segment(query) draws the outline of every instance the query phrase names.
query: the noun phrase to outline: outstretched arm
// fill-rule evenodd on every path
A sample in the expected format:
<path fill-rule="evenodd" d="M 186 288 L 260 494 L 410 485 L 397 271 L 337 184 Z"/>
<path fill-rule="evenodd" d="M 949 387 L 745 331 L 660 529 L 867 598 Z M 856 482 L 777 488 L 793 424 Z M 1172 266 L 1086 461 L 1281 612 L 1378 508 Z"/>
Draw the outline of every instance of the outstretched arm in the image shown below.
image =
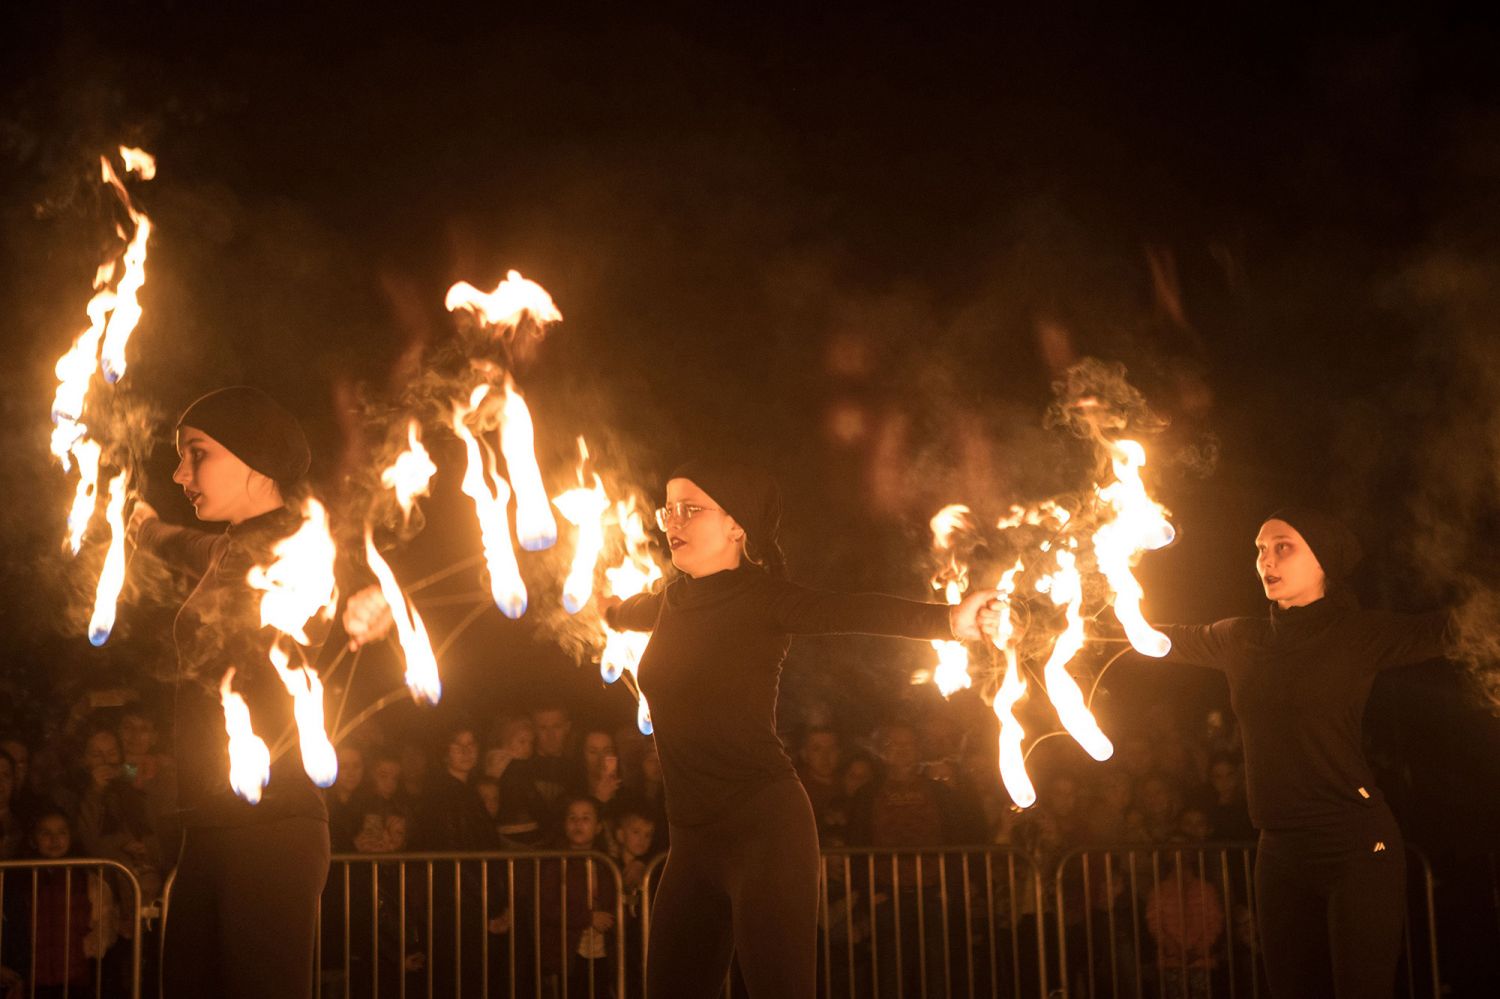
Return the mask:
<path fill-rule="evenodd" d="M 189 528 L 169 525 L 161 521 L 153 507 L 142 499 L 135 504 L 126 530 L 127 538 L 141 550 L 149 552 L 171 566 L 184 570 L 197 578 L 204 574 L 213 557 L 214 547 L 220 535 Z"/>
<path fill-rule="evenodd" d="M 600 596 L 596 597 L 601 614 L 610 628 L 619 631 L 652 631 L 655 627 L 661 608 L 662 594 L 646 592 L 623 599 Z"/>
<path fill-rule="evenodd" d="M 1229 653 L 1240 643 L 1238 619 L 1225 619 L 1210 625 L 1156 625 L 1157 630 L 1167 636 L 1171 642 L 1171 648 L 1164 661 L 1180 664 L 1199 666 L 1223 670 Z"/>
<path fill-rule="evenodd" d="M 1386 611 L 1365 611 L 1361 617 L 1362 629 L 1371 643 L 1370 658 L 1379 670 L 1444 658 L 1454 627 L 1453 612 L 1441 611 L 1422 614 L 1408 614 Z"/>
<path fill-rule="evenodd" d="M 770 615 L 779 629 L 793 635 L 830 634 L 861 634 L 920 639 L 951 639 L 980 640 L 986 614 L 992 627 L 994 612 L 990 605 L 996 596 L 995 591 L 987 590 L 972 592 L 961 605 L 952 606 L 879 594 L 849 594 L 818 590 L 783 581 L 778 583 L 770 598 Z"/>

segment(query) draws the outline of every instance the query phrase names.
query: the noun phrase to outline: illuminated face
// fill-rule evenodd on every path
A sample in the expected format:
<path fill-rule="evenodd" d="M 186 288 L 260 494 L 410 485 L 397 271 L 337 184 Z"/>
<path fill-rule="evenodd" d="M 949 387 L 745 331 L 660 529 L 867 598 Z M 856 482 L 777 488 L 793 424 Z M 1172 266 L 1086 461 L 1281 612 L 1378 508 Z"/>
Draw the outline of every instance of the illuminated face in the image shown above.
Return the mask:
<path fill-rule="evenodd" d="M 649 853 L 654 833 L 655 824 L 640 815 L 630 815 L 623 820 L 616 832 L 616 838 L 625 852 L 636 858 L 644 857 Z"/>
<path fill-rule="evenodd" d="M 336 779 L 337 783 L 349 789 L 357 788 L 362 782 L 364 775 L 364 760 L 362 752 L 357 748 L 350 746 L 342 746 L 337 748 L 338 773 Z"/>
<path fill-rule="evenodd" d="M 71 832 L 67 821 L 62 815 L 51 815 L 45 817 L 38 822 L 34 831 L 34 837 L 37 850 L 41 857 L 48 859 L 59 859 L 67 855 L 71 845 Z"/>
<path fill-rule="evenodd" d="M 536 736 L 536 747 L 543 755 L 556 757 L 564 754 L 571 724 L 566 712 L 560 709 L 544 709 L 534 713 L 533 718 Z"/>
<path fill-rule="evenodd" d="M 533 754 L 537 737 L 536 731 L 531 722 L 529 720 L 516 722 L 509 730 L 504 743 L 504 747 L 513 759 L 529 759 Z"/>
<path fill-rule="evenodd" d="M 587 772 L 592 776 L 603 774 L 606 758 L 615 755 L 615 747 L 612 737 L 606 732 L 590 732 L 584 737 L 583 748 L 583 755 Z"/>
<path fill-rule="evenodd" d="M 916 734 L 911 728 L 903 726 L 893 726 L 882 733 L 879 745 L 881 758 L 885 761 L 888 775 L 894 780 L 908 780 L 916 775 L 919 758 L 918 740 Z"/>
<path fill-rule="evenodd" d="M 831 781 L 837 771 L 839 751 L 837 736 L 830 732 L 815 732 L 808 735 L 804 742 L 801 754 L 808 773 L 822 781 Z"/>
<path fill-rule="evenodd" d="M 564 821 L 564 833 L 569 846 L 578 849 L 590 849 L 594 844 L 599 834 L 599 820 L 597 812 L 593 804 L 585 801 L 576 801 L 568 806 Z"/>
<path fill-rule="evenodd" d="M 1322 598 L 1326 591 L 1326 578 L 1323 570 L 1312 550 L 1300 534 L 1288 523 L 1278 520 L 1269 520 L 1261 528 L 1255 542 L 1257 554 L 1256 566 L 1267 598 L 1275 602 L 1283 609 L 1310 604 Z"/>
<path fill-rule="evenodd" d="M 677 478 L 667 482 L 667 506 L 683 503 L 698 509 L 688 518 L 674 516 L 667 522 L 666 535 L 674 566 L 689 576 L 700 577 L 739 567 L 742 558 L 744 532 L 726 512 L 698 486 L 689 479 Z"/>
<path fill-rule="evenodd" d="M 390 799 L 398 790 L 401 771 L 400 764 L 394 760 L 383 760 L 376 763 L 371 772 L 372 784 L 376 795 L 383 799 Z"/>
<path fill-rule="evenodd" d="M 183 489 L 200 521 L 237 523 L 280 505 L 280 490 L 271 479 L 252 469 L 229 450 L 202 431 L 191 427 L 182 427 L 178 433 L 177 447 L 181 460 L 172 477 Z"/>
<path fill-rule="evenodd" d="M 478 762 L 479 747 L 477 738 L 472 731 L 462 730 L 453 734 L 446 751 L 446 764 L 450 772 L 466 775 L 473 771 Z"/>
<path fill-rule="evenodd" d="M 139 757 L 148 755 L 154 747 L 157 735 L 155 725 L 149 719 L 136 715 L 128 715 L 120 722 L 119 733 L 126 755 L 132 757 Z"/>

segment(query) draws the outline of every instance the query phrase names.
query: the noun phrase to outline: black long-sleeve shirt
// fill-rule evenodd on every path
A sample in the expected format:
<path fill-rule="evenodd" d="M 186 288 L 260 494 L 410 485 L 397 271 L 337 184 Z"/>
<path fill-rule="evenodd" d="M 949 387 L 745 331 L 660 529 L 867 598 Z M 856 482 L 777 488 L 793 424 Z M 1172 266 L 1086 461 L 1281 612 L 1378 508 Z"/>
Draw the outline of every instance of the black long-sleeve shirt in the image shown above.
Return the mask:
<path fill-rule="evenodd" d="M 260 623 L 258 597 L 245 578 L 253 564 L 270 564 L 272 546 L 295 531 L 301 520 L 295 512 L 281 508 L 232 526 L 220 535 L 153 521 L 142 524 L 137 545 L 198 580 L 175 618 L 173 632 L 179 660 L 174 707 L 174 736 L 178 774 L 178 800 L 185 826 L 240 826 L 290 817 L 328 818 L 323 794 L 305 774 L 296 741 L 292 699 L 266 655 L 276 633 Z M 228 744 L 219 686 L 226 669 L 236 668 L 233 686 L 248 705 L 254 730 L 274 752 L 279 742 L 287 742 L 286 751 L 272 764 L 270 780 L 259 803 L 254 806 L 234 795 L 228 780 Z"/>
<path fill-rule="evenodd" d="M 658 593 L 636 595 L 608 611 L 607 620 L 615 629 L 653 631 L 637 672 L 641 688 L 649 703 L 664 777 L 668 817 L 675 826 L 710 824 L 749 794 L 779 779 L 794 778 L 795 770 L 776 732 L 775 711 L 781 667 L 793 635 L 849 633 L 925 639 L 952 638 L 948 606 L 874 594 L 841 594 L 814 590 L 772 577 L 757 568 L 746 566 L 700 578 L 678 577 Z"/>
<path fill-rule="evenodd" d="M 1159 629 L 1173 641 L 1168 660 L 1215 668 L 1225 672 L 1243 737 L 1249 813 L 1258 829 L 1280 830 L 1333 824 L 1383 801 L 1362 750 L 1362 719 L 1375 675 L 1383 669 L 1440 658 L 1450 616 L 1445 612 L 1417 615 L 1360 609 L 1351 599 L 1332 597 L 1285 611 L 1273 605 L 1268 618 L 1230 618 L 1207 626 L 1166 626 Z"/>

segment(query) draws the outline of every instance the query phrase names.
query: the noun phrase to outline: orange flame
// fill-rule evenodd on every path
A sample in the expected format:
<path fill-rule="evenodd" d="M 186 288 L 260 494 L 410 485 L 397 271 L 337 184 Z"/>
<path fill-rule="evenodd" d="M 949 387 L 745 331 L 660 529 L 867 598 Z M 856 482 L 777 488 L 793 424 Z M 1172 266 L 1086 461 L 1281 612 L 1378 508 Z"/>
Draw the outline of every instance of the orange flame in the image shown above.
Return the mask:
<path fill-rule="evenodd" d="M 305 631 L 307 623 L 315 618 L 330 619 L 338 598 L 335 568 L 337 553 L 330 531 L 326 508 L 317 500 L 309 497 L 303 507 L 304 520 L 295 533 L 277 543 L 272 549 L 273 561 L 269 566 L 253 566 L 246 577 L 251 588 L 263 591 L 260 604 L 261 623 L 275 628 L 305 646 L 312 643 Z"/>
<path fill-rule="evenodd" d="M 962 642 L 947 640 L 930 640 L 937 657 L 937 665 L 932 678 L 944 698 L 949 697 L 957 691 L 971 687 L 970 662 L 968 650 Z M 947 602 L 952 606 L 961 602 L 962 594 L 957 581 L 950 581 L 946 587 Z"/>
<path fill-rule="evenodd" d="M 89 640 L 96 647 L 101 646 L 107 641 L 115 623 L 118 597 L 123 586 L 126 562 L 125 547 L 124 510 L 129 484 L 128 473 L 122 472 L 111 479 L 106 517 L 111 529 L 111 540 L 97 585 L 94 608 L 89 627 Z"/>
<path fill-rule="evenodd" d="M 269 779 L 270 755 L 267 745 L 253 730 L 248 707 L 242 696 L 231 689 L 236 670 L 231 666 L 225 671 L 220 685 L 221 699 L 228 738 L 229 782 L 235 793 L 251 804 L 257 804 Z"/>
<path fill-rule="evenodd" d="M 405 518 L 409 519 L 417 496 L 427 496 L 431 478 L 437 470 L 420 438 L 420 424 L 415 420 L 410 420 L 408 431 L 408 448 L 397 456 L 393 463 L 382 472 L 381 479 L 383 485 L 393 490 Z"/>
<path fill-rule="evenodd" d="M 626 554 L 619 564 L 605 570 L 608 593 L 623 598 L 646 592 L 663 574 L 651 555 L 649 534 L 643 517 L 633 501 L 619 501 L 615 506 L 617 523 L 625 538 Z M 635 678 L 640 659 L 650 639 L 649 633 L 615 631 L 604 625 L 605 643 L 600 660 L 601 675 L 606 682 L 613 683 L 624 673 L 629 672 Z M 637 722 L 641 734 L 651 734 L 652 729 L 649 708 L 644 695 L 639 695 Z"/>
<path fill-rule="evenodd" d="M 509 484 L 494 471 L 493 460 L 466 425 L 466 420 L 488 393 L 489 386 L 481 384 L 474 389 L 467 404 L 455 401 L 452 418 L 453 431 L 465 445 L 467 461 L 461 489 L 474 503 L 490 578 L 491 594 L 498 608 L 511 619 L 522 617 L 527 607 L 527 591 L 521 576 L 511 539 L 507 509 L 511 493 Z"/>
<path fill-rule="evenodd" d="M 1171 543 L 1176 535 L 1162 508 L 1147 494 L 1139 473 L 1146 460 L 1144 448 L 1132 439 L 1108 442 L 1116 481 L 1096 490 L 1098 498 L 1113 515 L 1093 536 L 1093 545 L 1099 566 L 1114 593 L 1115 613 L 1134 649 L 1144 655 L 1161 658 L 1171 650 L 1170 640 L 1146 622 L 1140 607 L 1144 594 L 1132 571 L 1132 566 L 1144 551 L 1158 549 Z"/>
<path fill-rule="evenodd" d="M 1048 594 L 1055 605 L 1066 605 L 1066 627 L 1056 640 L 1043 672 L 1047 692 L 1063 726 L 1095 760 L 1106 761 L 1113 753 L 1112 744 L 1099 727 L 1084 701 L 1082 693 L 1066 666 L 1082 649 L 1086 639 L 1082 612 L 1082 586 L 1073 552 L 1062 547 L 1056 551 L 1057 570 L 1037 583 L 1038 591 Z"/>
<path fill-rule="evenodd" d="M 528 551 L 546 550 L 557 542 L 557 527 L 534 451 L 534 429 L 529 409 L 508 375 L 504 387 L 504 403 L 501 411 L 500 446 L 516 497 L 516 531 L 521 548 Z"/>
<path fill-rule="evenodd" d="M 293 710 L 304 771 L 317 786 L 326 788 L 334 783 L 338 770 L 336 752 L 325 730 L 324 689 L 317 673 L 303 665 L 292 669 L 289 665 L 290 659 L 278 640 L 270 648 L 270 659 L 293 701 Z"/>
<path fill-rule="evenodd" d="M 382 593 L 391 610 L 398 639 L 406 665 L 405 682 L 414 699 L 430 705 L 437 704 L 441 696 L 441 684 L 438 666 L 423 619 L 415 606 L 401 590 L 391 569 L 374 545 L 371 530 L 367 524 L 365 535 L 366 559 L 381 588 Z"/>
<path fill-rule="evenodd" d="M 991 706 L 999 722 L 999 769 L 1004 784 L 1013 802 L 1021 808 L 1030 807 L 1036 800 L 1035 790 L 1026 772 L 1022 747 L 1026 733 L 1014 714 L 1014 708 L 1026 691 L 1027 686 L 1019 667 L 1011 605 L 1017 577 L 1024 569 L 1019 558 L 1012 568 L 1003 573 L 998 586 L 1000 606 L 999 621 L 992 641 L 1002 654 L 1006 663 L 1002 681 Z"/>
<path fill-rule="evenodd" d="M 71 448 L 71 453 L 77 462 L 80 475 L 75 491 L 75 496 L 68 518 L 67 544 L 73 555 L 77 555 L 81 548 L 82 541 L 97 504 L 97 491 L 101 449 L 97 443 L 85 437 L 77 441 Z"/>
<path fill-rule="evenodd" d="M 489 293 L 482 292 L 467 282 L 458 282 L 451 287 L 446 295 L 445 306 L 450 313 L 461 308 L 470 310 L 485 323 L 496 328 L 497 334 L 515 329 L 528 314 L 539 327 L 563 319 L 549 293 L 540 285 L 523 277 L 516 270 L 510 270 L 494 291 Z"/>
<path fill-rule="evenodd" d="M 583 437 L 578 437 L 580 459 L 578 469 L 579 487 L 567 491 L 555 498 L 553 502 L 564 517 L 578 529 L 573 558 L 563 589 L 563 604 L 568 613 L 574 614 L 586 606 L 592 595 L 596 567 L 604 546 L 604 514 L 610 509 L 610 502 L 598 475 L 594 473 L 592 487 L 584 487 L 584 468 L 588 459 L 588 451 Z"/>

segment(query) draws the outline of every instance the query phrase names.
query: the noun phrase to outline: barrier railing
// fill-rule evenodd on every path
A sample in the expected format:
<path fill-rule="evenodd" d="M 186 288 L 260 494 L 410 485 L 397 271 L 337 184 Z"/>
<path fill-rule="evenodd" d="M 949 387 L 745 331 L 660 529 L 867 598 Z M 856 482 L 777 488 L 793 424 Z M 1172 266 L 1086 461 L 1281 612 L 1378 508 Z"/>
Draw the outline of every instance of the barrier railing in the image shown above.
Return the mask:
<path fill-rule="evenodd" d="M 618 866 L 604 854 L 573 851 L 538 851 L 523 853 L 424 853 L 335 855 L 320 909 L 315 961 L 319 972 L 314 995 L 331 999 L 371 996 L 413 997 L 622 996 L 626 993 L 624 891 Z"/>
<path fill-rule="evenodd" d="M 128 867 L 115 861 L 98 859 L 0 861 L 0 995 L 33 997 L 38 994 L 82 997 L 126 994 L 140 999 L 142 975 L 142 902 L 139 881 Z"/>
<path fill-rule="evenodd" d="M 1054 973 L 1063 996 L 1098 997 L 1256 997 L 1268 994 L 1255 926 L 1254 843 L 1080 849 L 1065 854 L 1052 876 L 1052 901 L 1056 916 Z M 1408 849 L 1408 913 L 1400 978 L 1408 997 L 1441 995 L 1431 868 L 1421 853 Z"/>

